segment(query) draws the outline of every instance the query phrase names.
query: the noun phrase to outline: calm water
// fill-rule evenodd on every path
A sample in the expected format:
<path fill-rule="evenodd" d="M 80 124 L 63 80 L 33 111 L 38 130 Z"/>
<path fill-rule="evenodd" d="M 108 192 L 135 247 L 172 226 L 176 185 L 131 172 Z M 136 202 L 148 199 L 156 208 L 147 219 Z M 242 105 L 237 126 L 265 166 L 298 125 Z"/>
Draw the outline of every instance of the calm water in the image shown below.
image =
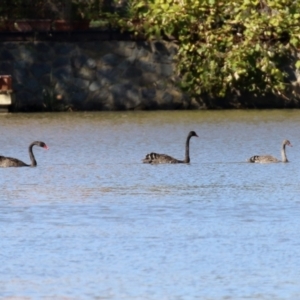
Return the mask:
<path fill-rule="evenodd" d="M 300 299 L 300 150 L 300 111 L 285 111 L 153 112 L 41 114 L 0 115 L 1 132 L 0 139 L 1 149 L 0 154 L 15 157 L 29 163 L 27 147 L 33 140 L 43 140 L 50 148 L 49 152 L 37 147 L 34 151 L 38 164 L 38 168 L 0 168 L 1 195 L 0 206 L 0 299 L 147 299 L 171 300 L 202 299 L 208 300 L 231 299 Z M 200 137 L 191 139 L 191 165 L 143 165 L 140 160 L 149 152 L 154 151 L 171 155 L 179 159 L 184 158 L 184 143 L 189 130 L 195 130 Z M 271 154 L 280 158 L 280 144 L 285 137 L 294 145 L 286 150 L 290 163 L 262 165 L 245 163 L 246 159 L 255 154 Z"/>

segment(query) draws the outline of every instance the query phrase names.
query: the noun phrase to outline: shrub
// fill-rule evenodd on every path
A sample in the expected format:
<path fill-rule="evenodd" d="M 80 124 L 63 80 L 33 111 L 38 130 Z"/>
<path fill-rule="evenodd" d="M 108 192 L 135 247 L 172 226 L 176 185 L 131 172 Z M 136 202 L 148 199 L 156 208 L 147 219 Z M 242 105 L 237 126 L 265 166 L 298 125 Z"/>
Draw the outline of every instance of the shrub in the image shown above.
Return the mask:
<path fill-rule="evenodd" d="M 284 96 L 287 90 L 286 74 L 283 70 L 282 65 L 286 59 L 299 48 L 300 40 L 300 7 L 295 0 L 164 0 L 156 0 L 146 1 L 130 0 L 131 17 L 127 20 L 123 19 L 119 20 L 119 24 L 122 28 L 131 30 L 138 34 L 143 34 L 150 38 L 172 37 L 178 42 L 177 69 L 178 73 L 181 77 L 181 87 L 194 96 L 205 95 L 212 97 L 223 97 L 229 94 L 240 92 L 248 92 L 264 94 L 269 93 Z M 296 67 L 300 68 L 300 61 L 296 61 Z"/>

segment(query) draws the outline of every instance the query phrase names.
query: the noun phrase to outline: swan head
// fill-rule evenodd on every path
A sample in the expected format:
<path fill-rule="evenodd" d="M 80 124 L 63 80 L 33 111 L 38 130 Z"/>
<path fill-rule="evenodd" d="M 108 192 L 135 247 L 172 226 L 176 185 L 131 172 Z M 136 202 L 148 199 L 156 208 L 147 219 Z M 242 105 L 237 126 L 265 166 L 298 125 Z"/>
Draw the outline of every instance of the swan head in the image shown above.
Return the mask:
<path fill-rule="evenodd" d="M 198 137 L 198 136 L 195 131 L 190 131 L 189 136 L 191 137 L 196 136 L 194 137 Z"/>
<path fill-rule="evenodd" d="M 292 145 L 289 140 L 284 140 L 283 143 L 284 147 L 285 145 L 290 146 L 292 147 Z"/>
<path fill-rule="evenodd" d="M 46 143 L 39 141 L 34 142 L 33 144 L 43 148 L 47 150 L 50 148 L 45 144 Z"/>

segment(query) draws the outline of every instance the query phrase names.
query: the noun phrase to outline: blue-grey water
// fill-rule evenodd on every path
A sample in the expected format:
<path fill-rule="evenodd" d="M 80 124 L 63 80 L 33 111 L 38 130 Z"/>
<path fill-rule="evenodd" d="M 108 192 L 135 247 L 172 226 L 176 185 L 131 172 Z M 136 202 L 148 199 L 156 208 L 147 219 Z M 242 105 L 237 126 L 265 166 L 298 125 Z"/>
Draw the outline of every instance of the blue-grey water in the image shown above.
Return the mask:
<path fill-rule="evenodd" d="M 0 168 L 1 195 L 0 203 L 0 299 L 114 299 L 176 300 L 203 299 L 208 300 L 231 299 L 300 299 L 300 110 L 265 111 L 144 112 L 41 114 L 1 114 L 0 154 L 18 158 L 29 163 L 27 147 L 34 140 L 42 140 L 50 147 L 48 151 L 35 146 L 34 151 L 38 164 L 36 168 Z M 140 160 L 149 152 L 165 153 L 183 160 L 185 139 L 190 130 L 195 130 L 200 137 L 191 139 L 191 165 L 144 165 Z M 286 151 L 290 164 L 248 164 L 245 160 L 254 154 L 271 154 L 279 158 L 281 142 L 286 138 L 294 145 Z"/>

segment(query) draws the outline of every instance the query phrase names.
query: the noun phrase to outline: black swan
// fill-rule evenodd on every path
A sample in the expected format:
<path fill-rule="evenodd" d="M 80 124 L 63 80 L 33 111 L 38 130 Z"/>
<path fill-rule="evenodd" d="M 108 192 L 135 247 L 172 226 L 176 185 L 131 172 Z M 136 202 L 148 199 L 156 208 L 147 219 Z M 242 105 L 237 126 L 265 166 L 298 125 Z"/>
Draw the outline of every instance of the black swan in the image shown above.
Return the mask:
<path fill-rule="evenodd" d="M 37 146 L 42 147 L 47 150 L 49 149 L 47 145 L 44 142 L 36 141 L 29 145 L 29 154 L 31 162 L 31 164 L 29 165 L 15 158 L 0 156 L 0 167 L 21 167 L 25 166 L 30 167 L 36 167 L 37 165 L 37 163 L 33 154 L 32 148 L 36 145 Z"/>
<path fill-rule="evenodd" d="M 270 155 L 255 155 L 248 159 L 248 162 L 253 163 L 276 163 L 281 161 Z M 284 140 L 282 144 L 281 152 L 281 156 L 282 158 L 281 162 L 287 163 L 288 161 L 286 154 L 286 145 L 288 146 L 292 146 L 292 145 L 289 140 Z"/>
<path fill-rule="evenodd" d="M 186 140 L 185 153 L 185 159 L 183 160 L 178 160 L 170 156 L 163 154 L 153 153 L 153 152 L 146 155 L 146 156 L 143 160 L 142 159 L 143 163 L 157 164 L 163 164 L 168 163 L 172 164 L 181 163 L 190 163 L 189 149 L 189 145 L 191 137 L 196 136 L 194 137 L 198 137 L 198 135 L 194 132 L 196 131 L 190 131 L 188 135 Z"/>

